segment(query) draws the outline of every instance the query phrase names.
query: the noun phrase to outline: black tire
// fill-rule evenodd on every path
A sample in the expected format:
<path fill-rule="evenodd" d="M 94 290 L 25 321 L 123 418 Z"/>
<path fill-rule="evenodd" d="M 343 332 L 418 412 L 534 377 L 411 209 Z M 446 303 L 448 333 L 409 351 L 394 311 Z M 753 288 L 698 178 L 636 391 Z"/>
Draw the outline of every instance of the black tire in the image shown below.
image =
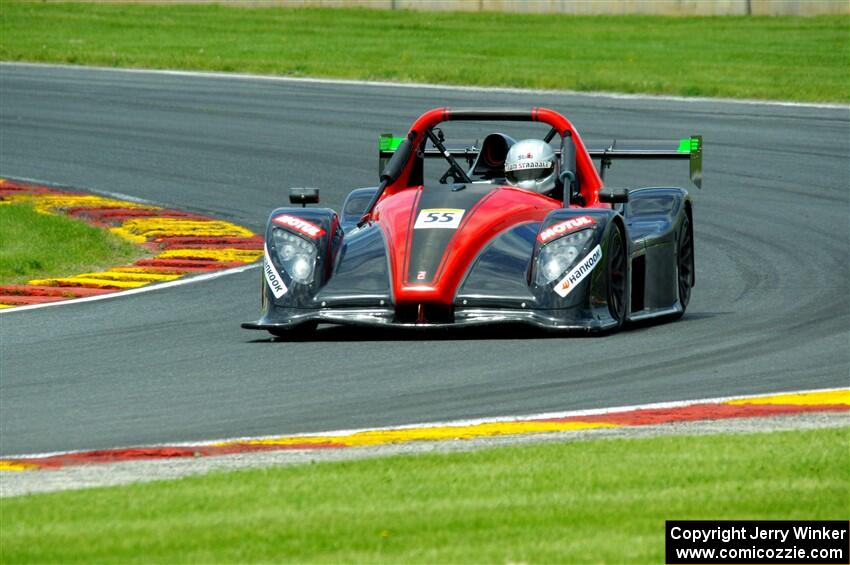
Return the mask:
<path fill-rule="evenodd" d="M 289 341 L 296 341 L 309 338 L 316 329 L 319 323 L 315 321 L 310 321 L 289 328 L 273 329 L 266 330 L 274 337 Z"/>
<path fill-rule="evenodd" d="M 695 279 L 694 246 L 693 232 L 690 220 L 687 214 L 686 214 L 681 226 L 678 239 L 677 262 L 677 272 L 679 299 L 682 309 L 683 315 L 689 303 L 691 296 L 691 292 L 694 285 Z"/>
<path fill-rule="evenodd" d="M 607 245 L 606 280 L 606 289 L 609 312 L 617 324 L 614 329 L 618 329 L 623 325 L 626 316 L 627 296 L 627 250 L 624 233 L 619 224 L 614 222 L 609 233 Z"/>

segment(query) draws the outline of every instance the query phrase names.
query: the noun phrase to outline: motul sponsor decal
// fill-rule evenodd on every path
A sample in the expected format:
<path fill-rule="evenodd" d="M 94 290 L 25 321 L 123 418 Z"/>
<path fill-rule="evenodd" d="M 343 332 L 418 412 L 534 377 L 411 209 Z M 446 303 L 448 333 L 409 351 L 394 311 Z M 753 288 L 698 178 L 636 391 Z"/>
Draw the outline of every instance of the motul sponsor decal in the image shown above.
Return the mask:
<path fill-rule="evenodd" d="M 600 261 L 602 257 L 602 252 L 601 248 L 598 244 L 590 253 L 559 282 L 555 285 L 554 289 L 557 294 L 562 297 L 566 297 L 595 267 Z"/>
<path fill-rule="evenodd" d="M 326 232 L 323 228 L 300 218 L 286 214 L 282 214 L 273 218 L 272 221 L 277 225 L 290 228 L 309 237 L 314 239 L 321 236 Z"/>
<path fill-rule="evenodd" d="M 266 281 L 274 296 L 278 299 L 285 295 L 288 290 L 282 278 L 272 263 L 267 247 L 264 247 L 264 255 L 263 270 Z"/>
<path fill-rule="evenodd" d="M 550 226 L 542 231 L 538 236 L 538 241 L 545 243 L 560 236 L 564 235 L 595 224 L 595 220 L 590 216 L 585 215 L 576 217 Z"/>

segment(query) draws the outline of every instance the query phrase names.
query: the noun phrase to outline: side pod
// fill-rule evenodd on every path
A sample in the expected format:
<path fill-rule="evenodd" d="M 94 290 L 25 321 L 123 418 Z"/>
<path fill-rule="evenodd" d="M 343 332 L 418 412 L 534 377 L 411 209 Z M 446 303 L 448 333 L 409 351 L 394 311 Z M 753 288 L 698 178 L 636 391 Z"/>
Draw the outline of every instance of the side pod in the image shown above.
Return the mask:
<path fill-rule="evenodd" d="M 680 188 L 641 188 L 629 190 L 629 202 L 624 205 L 623 213 L 632 241 L 630 260 L 632 269 L 631 299 L 629 320 L 636 321 L 661 316 L 682 314 L 686 305 L 679 301 L 678 274 L 678 261 L 680 234 L 684 227 L 690 225 L 690 214 L 691 200 L 687 190 Z"/>

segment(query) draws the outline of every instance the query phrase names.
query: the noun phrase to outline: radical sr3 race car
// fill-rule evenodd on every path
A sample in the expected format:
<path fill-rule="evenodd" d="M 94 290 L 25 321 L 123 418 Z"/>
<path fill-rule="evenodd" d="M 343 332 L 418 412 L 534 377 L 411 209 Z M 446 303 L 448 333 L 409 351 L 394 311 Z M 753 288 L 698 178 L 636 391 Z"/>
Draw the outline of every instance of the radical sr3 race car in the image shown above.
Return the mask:
<path fill-rule="evenodd" d="M 318 323 L 395 327 L 439 327 L 505 323 L 527 324 L 553 330 L 612 331 L 627 322 L 658 318 L 676 319 L 685 312 L 695 280 L 692 202 L 686 189 L 669 187 L 634 188 L 615 191 L 602 188 L 605 170 L 617 159 L 689 159 L 691 181 L 701 186 L 702 144 L 699 135 L 671 142 L 609 142 L 598 147 L 587 147 L 570 121 L 556 111 L 539 107 L 527 110 L 462 110 L 439 107 L 418 117 L 404 138 L 385 134 L 379 139 L 380 184 L 352 190 L 340 211 L 304 206 L 318 202 L 318 189 L 291 189 L 290 202 L 301 206 L 274 209 L 267 222 L 261 285 L 262 317 L 256 322 L 242 324 L 243 328 L 265 330 L 279 337 L 314 329 Z M 518 187 L 507 179 L 521 164 L 506 173 L 505 159 L 517 141 L 503 133 L 491 133 L 467 146 L 446 143 L 441 122 L 539 122 L 549 132 L 539 138 L 551 151 L 555 188 L 546 194 Z M 432 182 L 424 174 L 426 161 L 444 173 Z"/>

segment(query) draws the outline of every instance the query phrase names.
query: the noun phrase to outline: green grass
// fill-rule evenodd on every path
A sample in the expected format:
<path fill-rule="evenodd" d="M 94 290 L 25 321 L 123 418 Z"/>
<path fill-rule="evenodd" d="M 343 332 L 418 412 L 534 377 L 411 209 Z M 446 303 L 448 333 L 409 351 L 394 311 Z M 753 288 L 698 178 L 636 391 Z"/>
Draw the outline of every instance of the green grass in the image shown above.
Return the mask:
<path fill-rule="evenodd" d="M 526 445 L 464 453 L 407 456 L 240 471 L 154 483 L 3 499 L 1 503 L 0 561 L 88 563 L 177 562 L 663 562 L 665 519 L 849 519 L 850 511 L 850 428 L 841 429 L 724 436 L 680 437 Z"/>
<path fill-rule="evenodd" d="M 65 217 L 41 214 L 25 204 L 0 205 L 0 284 L 15 284 L 24 283 L 31 279 L 58 276 L 67 276 L 128 263 L 147 254 L 142 248 L 125 241 L 105 230 L 90 226 L 81 221 Z"/>
<path fill-rule="evenodd" d="M 850 17 L 730 17 L 574 16 L 554 14 L 459 13 L 341 9 L 243 8 L 212 5 L 55 4 L 25 3 L 6 0 L 0 4 L 0 58 L 7 60 L 136 67 L 235 71 L 287 75 L 525 87 L 817 101 L 850 102 Z"/>

